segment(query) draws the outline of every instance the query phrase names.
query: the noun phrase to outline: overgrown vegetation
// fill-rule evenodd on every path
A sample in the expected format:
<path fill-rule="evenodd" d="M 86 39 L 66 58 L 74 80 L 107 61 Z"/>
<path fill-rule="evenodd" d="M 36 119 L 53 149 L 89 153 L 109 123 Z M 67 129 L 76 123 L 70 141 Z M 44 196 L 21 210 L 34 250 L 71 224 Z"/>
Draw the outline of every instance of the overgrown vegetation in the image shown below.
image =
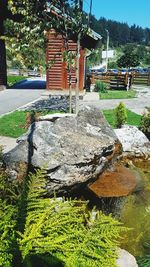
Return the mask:
<path fill-rule="evenodd" d="M 56 197 L 49 199 L 45 189 L 46 185 L 45 174 L 44 170 L 38 170 L 36 174 L 31 175 L 27 180 L 22 183 L 23 189 L 19 191 L 17 187 L 10 182 L 4 171 L 0 171 L 0 213 L 1 217 L 0 228 L 0 267 L 20 267 L 24 266 L 31 267 L 39 266 L 50 267 L 55 266 L 59 267 L 63 266 L 70 267 L 89 267 L 93 266 L 106 267 L 115 267 L 116 265 L 118 239 L 120 234 L 124 229 L 121 224 L 110 216 L 103 215 L 101 212 L 87 212 L 86 202 L 74 200 L 57 199 Z"/>
<path fill-rule="evenodd" d="M 141 119 L 141 115 L 139 115 L 127 109 L 126 111 L 127 113 L 127 119 L 126 123 L 129 125 L 133 125 L 139 127 Z M 111 110 L 103 110 L 104 115 L 106 119 L 113 128 L 115 128 L 115 110 L 113 109 L 109 109 Z"/>

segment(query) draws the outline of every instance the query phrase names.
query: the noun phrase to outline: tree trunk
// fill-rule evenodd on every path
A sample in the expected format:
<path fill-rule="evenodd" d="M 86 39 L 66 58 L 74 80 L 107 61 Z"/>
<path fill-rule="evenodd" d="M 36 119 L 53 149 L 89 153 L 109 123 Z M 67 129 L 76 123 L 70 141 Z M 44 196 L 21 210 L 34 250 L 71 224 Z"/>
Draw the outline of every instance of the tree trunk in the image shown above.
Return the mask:
<path fill-rule="evenodd" d="M 2 89 L 6 88 L 7 84 L 7 74 L 6 59 L 6 54 L 5 41 L 1 39 L 0 40 L 0 90 L 4 90 Z"/>
<path fill-rule="evenodd" d="M 76 68 L 76 90 L 75 105 L 75 110 L 76 114 L 78 113 L 79 109 L 79 87 L 80 71 L 80 47 L 81 37 L 81 33 L 78 33 L 77 48 L 77 53 Z"/>
<path fill-rule="evenodd" d="M 1 90 L 5 88 L 7 84 L 7 75 L 6 58 L 6 53 L 5 42 L 1 37 L 2 36 L 4 35 L 4 22 L 3 24 L 6 14 L 7 1 L 5 0 L 0 0 L 0 91 Z"/>

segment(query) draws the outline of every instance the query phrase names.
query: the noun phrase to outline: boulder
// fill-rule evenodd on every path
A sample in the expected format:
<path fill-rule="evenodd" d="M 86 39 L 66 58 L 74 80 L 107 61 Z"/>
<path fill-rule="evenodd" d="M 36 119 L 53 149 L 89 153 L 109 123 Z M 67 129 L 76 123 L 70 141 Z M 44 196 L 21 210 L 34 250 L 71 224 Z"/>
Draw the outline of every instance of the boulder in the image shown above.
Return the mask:
<path fill-rule="evenodd" d="M 138 267 L 138 265 L 136 261 L 135 257 L 125 250 L 124 249 L 120 249 L 119 252 L 119 258 L 117 260 L 117 266 L 120 267 Z"/>
<path fill-rule="evenodd" d="M 97 109 L 93 107 L 85 107 L 79 111 L 77 116 L 57 116 L 51 120 L 44 120 L 33 123 L 26 134 L 18 139 L 18 145 L 12 150 L 4 155 L 4 161 L 9 172 L 10 172 L 13 179 L 20 177 L 20 166 L 26 167 L 29 170 L 33 168 L 45 168 L 47 173 L 47 189 L 51 195 L 55 191 L 64 194 L 75 190 L 83 185 L 95 180 L 107 167 L 109 162 L 115 157 L 123 151 L 120 143 L 113 130 L 106 121 L 102 113 Z"/>
<path fill-rule="evenodd" d="M 115 129 L 115 132 L 123 147 L 124 156 L 135 158 L 135 157 L 140 158 L 150 159 L 150 142 L 148 139 L 137 127 L 133 126 L 126 125 L 119 129 Z"/>

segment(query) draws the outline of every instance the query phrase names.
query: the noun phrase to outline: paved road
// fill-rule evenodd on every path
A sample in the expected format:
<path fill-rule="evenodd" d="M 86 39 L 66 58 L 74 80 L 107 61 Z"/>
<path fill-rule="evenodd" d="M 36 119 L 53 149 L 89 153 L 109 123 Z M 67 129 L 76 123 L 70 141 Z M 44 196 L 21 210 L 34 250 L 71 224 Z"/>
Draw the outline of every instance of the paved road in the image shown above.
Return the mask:
<path fill-rule="evenodd" d="M 4 114 L 14 110 L 20 107 L 36 100 L 37 99 L 41 97 L 41 95 L 44 91 L 45 90 L 37 89 L 6 89 L 8 90 L 0 91 L 0 116 Z"/>

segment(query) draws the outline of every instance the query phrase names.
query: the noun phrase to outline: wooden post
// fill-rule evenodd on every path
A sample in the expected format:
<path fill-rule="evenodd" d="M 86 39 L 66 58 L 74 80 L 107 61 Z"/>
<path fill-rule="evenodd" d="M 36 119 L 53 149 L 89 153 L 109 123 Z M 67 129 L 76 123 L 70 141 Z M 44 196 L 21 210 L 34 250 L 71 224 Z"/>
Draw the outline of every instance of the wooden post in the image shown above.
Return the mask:
<path fill-rule="evenodd" d="M 150 85 L 150 71 L 148 74 L 148 85 Z"/>

